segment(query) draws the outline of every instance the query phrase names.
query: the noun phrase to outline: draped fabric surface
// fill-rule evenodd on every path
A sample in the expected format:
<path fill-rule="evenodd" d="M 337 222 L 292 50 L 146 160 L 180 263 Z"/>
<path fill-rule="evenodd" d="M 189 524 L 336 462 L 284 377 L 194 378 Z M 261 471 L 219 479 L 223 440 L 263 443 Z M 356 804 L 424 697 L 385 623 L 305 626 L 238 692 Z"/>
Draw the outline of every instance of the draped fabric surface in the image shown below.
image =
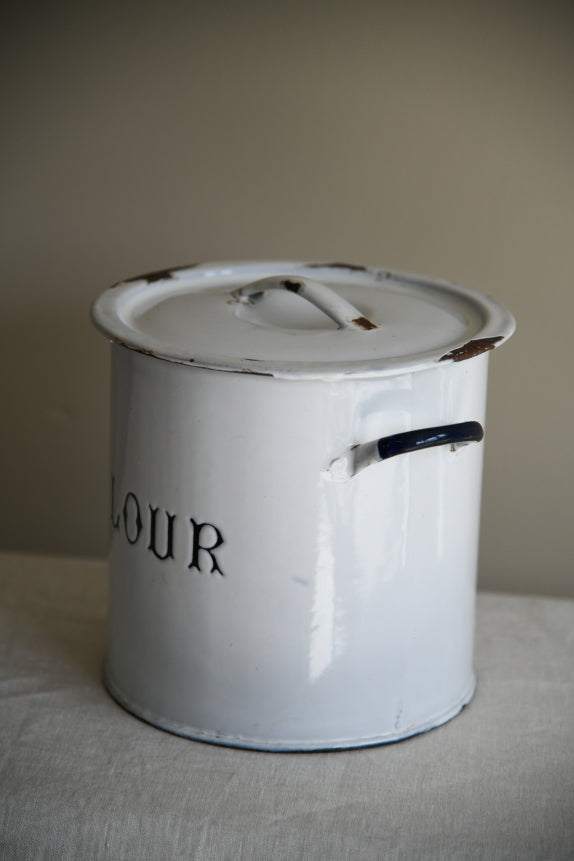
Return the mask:
<path fill-rule="evenodd" d="M 478 594 L 476 656 L 478 687 L 473 702 L 445 726 L 396 744 L 334 753 L 274 754 L 230 749 L 186 740 L 155 729 L 124 711 L 106 694 L 101 681 L 106 621 L 106 565 L 100 561 L 3 554 L 0 563 L 0 858 L 69 860 L 226 859 L 354 859 L 506 859 L 574 859 L 574 601 L 536 597 Z"/>

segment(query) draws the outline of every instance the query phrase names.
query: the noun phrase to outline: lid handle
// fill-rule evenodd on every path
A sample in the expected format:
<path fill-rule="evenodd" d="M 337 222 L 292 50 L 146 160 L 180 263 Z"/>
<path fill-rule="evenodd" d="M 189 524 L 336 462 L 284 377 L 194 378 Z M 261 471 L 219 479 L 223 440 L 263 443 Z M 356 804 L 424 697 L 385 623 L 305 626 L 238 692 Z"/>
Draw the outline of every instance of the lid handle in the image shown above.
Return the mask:
<path fill-rule="evenodd" d="M 253 304 L 259 301 L 267 291 L 279 289 L 291 292 L 305 299 L 315 306 L 336 323 L 339 329 L 345 329 L 365 331 L 380 328 L 376 324 L 363 315 L 358 309 L 325 284 L 307 278 L 287 276 L 272 276 L 260 280 L 232 292 L 232 296 L 238 301 L 247 304 Z"/>

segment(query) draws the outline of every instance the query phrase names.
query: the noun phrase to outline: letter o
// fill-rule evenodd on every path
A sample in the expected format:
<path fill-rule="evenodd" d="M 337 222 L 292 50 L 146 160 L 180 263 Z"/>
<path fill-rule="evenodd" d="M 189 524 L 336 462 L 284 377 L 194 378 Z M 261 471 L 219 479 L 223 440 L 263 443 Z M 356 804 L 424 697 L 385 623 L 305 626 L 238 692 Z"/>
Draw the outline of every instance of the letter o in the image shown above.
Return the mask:
<path fill-rule="evenodd" d="M 123 517 L 125 535 L 129 543 L 133 545 L 138 541 L 142 528 L 142 522 L 139 504 L 136 496 L 132 492 L 128 492 L 125 497 L 122 513 Z M 130 507 L 133 513 L 132 524 L 135 529 L 135 536 L 130 538 L 130 531 L 133 535 L 133 531 L 128 524 L 130 516 Z M 130 499 L 133 500 L 133 505 L 129 505 Z"/>

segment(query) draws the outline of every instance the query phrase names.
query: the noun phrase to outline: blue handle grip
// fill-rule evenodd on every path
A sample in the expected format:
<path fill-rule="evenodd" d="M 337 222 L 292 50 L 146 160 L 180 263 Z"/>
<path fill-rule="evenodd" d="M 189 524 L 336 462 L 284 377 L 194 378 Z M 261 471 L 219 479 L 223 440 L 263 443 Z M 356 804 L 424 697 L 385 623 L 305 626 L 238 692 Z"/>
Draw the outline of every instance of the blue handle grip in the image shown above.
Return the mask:
<path fill-rule="evenodd" d="M 456 424 L 435 427 L 399 433 L 379 439 L 377 445 L 379 459 L 384 460 L 402 454 L 441 445 L 459 445 L 472 442 L 480 442 L 484 436 L 484 429 L 478 421 L 469 421 Z"/>

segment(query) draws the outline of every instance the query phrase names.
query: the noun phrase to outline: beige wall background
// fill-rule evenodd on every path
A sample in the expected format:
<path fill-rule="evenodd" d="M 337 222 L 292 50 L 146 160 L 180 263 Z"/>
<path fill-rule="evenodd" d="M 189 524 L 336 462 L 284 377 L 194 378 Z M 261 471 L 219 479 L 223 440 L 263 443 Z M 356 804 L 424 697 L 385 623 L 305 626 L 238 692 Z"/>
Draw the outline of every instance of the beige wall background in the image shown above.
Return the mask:
<path fill-rule="evenodd" d="M 109 284 L 139 272 L 199 260 L 264 258 L 341 259 L 444 277 L 489 292 L 508 306 L 519 320 L 516 337 L 492 355 L 479 586 L 490 589 L 574 596 L 572 551 L 574 303 L 574 10 L 570 2 L 401 2 L 167 3 L 27 4 L 12 10 L 3 30 L 2 90 L 1 331 L 3 420 L 0 425 L 3 478 L 0 547 L 25 551 L 103 556 L 107 545 L 109 356 L 107 343 L 89 326 L 88 305 Z"/>

